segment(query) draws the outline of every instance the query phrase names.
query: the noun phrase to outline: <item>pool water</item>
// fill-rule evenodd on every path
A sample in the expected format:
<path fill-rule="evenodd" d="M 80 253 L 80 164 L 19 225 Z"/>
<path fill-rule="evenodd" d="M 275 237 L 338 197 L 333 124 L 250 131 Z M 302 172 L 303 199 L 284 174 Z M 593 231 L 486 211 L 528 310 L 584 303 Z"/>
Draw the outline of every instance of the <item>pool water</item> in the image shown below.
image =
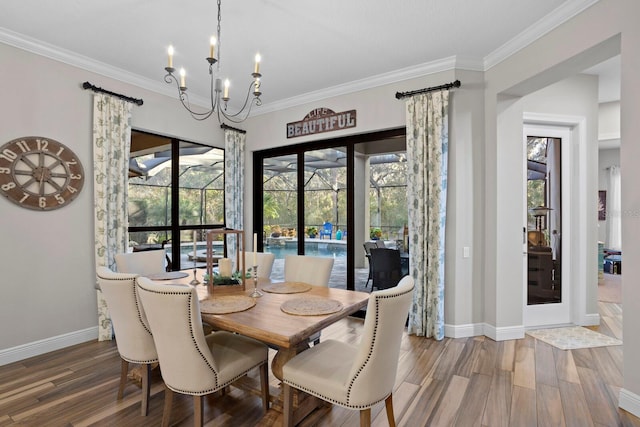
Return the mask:
<path fill-rule="evenodd" d="M 336 258 L 341 257 L 346 257 L 346 245 L 332 245 L 320 243 L 307 243 L 305 245 L 305 255 L 325 257 L 332 257 Z M 288 244 L 285 246 L 280 246 L 272 245 L 268 247 L 265 247 L 264 251 L 273 253 L 276 259 L 284 259 L 286 255 L 297 255 L 298 253 L 297 245 L 293 244 Z"/>

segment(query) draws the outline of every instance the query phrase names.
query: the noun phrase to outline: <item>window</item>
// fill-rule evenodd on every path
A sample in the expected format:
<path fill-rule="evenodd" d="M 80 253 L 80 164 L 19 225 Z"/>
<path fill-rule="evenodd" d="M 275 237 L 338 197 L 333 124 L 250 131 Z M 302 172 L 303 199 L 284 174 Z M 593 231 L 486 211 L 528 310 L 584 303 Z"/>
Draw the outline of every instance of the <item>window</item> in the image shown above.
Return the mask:
<path fill-rule="evenodd" d="M 224 150 L 175 139 L 133 131 L 132 136 L 129 175 L 129 238 L 131 248 L 139 250 L 147 248 L 165 247 L 169 256 L 173 270 L 193 266 L 193 248 L 194 232 L 198 243 L 198 253 L 206 249 L 204 231 L 211 228 L 224 226 Z M 204 264 L 204 260 L 196 254 L 195 262 Z"/>

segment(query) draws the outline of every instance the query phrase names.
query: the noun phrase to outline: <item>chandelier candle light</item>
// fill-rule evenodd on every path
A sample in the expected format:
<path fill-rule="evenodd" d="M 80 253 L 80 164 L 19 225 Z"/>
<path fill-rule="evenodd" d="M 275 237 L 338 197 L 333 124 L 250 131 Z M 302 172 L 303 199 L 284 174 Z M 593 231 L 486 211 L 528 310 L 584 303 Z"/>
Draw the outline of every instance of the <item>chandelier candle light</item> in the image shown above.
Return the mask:
<path fill-rule="evenodd" d="M 199 112 L 192 109 L 188 98 L 186 80 L 186 71 L 182 67 L 179 72 L 179 81 L 174 75 L 175 69 L 173 65 L 174 48 L 171 44 L 168 49 L 168 66 L 164 68 L 167 72 L 164 79 L 166 83 L 170 84 L 174 82 L 177 86 L 179 98 L 182 104 L 196 120 L 204 120 L 216 113 L 219 123 L 223 124 L 225 119 L 234 123 L 240 123 L 247 119 L 254 103 L 258 106 L 262 104 L 261 99 L 260 64 L 261 58 L 260 54 L 256 54 L 255 59 L 254 71 L 251 75 L 253 79 L 250 83 L 244 103 L 241 109 L 234 113 L 227 112 L 227 104 L 230 98 L 229 93 L 230 83 L 228 79 L 224 79 L 224 89 L 220 75 L 221 47 L 221 0 L 217 0 L 217 38 L 213 35 L 210 40 L 209 55 L 206 59 L 209 64 L 210 86 L 210 108 L 205 111 Z M 217 45 L 217 59 L 215 55 Z M 214 64 L 218 65 L 214 71 Z"/>

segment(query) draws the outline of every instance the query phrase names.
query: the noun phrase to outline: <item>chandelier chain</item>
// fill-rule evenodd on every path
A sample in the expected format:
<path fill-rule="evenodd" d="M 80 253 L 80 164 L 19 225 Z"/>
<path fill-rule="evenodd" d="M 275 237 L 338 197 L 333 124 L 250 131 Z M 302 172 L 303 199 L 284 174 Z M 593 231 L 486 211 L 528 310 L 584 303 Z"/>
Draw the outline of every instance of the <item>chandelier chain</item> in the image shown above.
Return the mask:
<path fill-rule="evenodd" d="M 221 0 L 217 0 L 217 12 L 216 45 L 212 41 L 210 53 L 207 58 L 210 78 L 210 108 L 205 111 L 197 111 L 192 108 L 189 99 L 186 82 L 186 72 L 181 68 L 179 79 L 174 75 L 173 60 L 173 47 L 169 46 L 169 64 L 165 69 L 167 73 L 164 78 L 165 82 L 169 84 L 175 83 L 178 90 L 178 98 L 184 107 L 194 119 L 201 121 L 206 119 L 215 113 L 220 124 L 224 124 L 225 120 L 235 123 L 241 123 L 249 117 L 253 105 L 262 106 L 261 95 L 261 84 L 260 79 L 262 75 L 259 71 L 260 55 L 256 55 L 255 66 L 246 96 L 242 106 L 237 112 L 227 112 L 227 105 L 229 98 L 229 84 L 227 79 L 224 83 L 224 87 L 220 76 L 221 60 Z M 218 50 L 214 56 L 214 46 Z M 216 64 L 215 73 L 212 65 Z"/>

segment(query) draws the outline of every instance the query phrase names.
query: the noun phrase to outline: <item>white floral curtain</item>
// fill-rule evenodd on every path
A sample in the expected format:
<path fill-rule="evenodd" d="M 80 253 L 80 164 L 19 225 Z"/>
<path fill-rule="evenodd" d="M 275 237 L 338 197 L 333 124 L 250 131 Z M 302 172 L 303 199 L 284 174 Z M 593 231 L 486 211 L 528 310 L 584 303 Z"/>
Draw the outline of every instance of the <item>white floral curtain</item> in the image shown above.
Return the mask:
<path fill-rule="evenodd" d="M 243 230 L 244 190 L 244 160 L 246 133 L 224 127 L 225 149 L 225 221 L 226 227 L 239 230 Z M 236 235 L 227 235 L 227 255 L 233 262 L 235 271 L 241 268 L 236 265 Z"/>
<path fill-rule="evenodd" d="M 437 91 L 415 96 L 407 100 L 406 108 L 408 177 L 407 182 L 407 192 L 409 211 L 408 225 L 409 233 L 410 272 L 416 283 L 413 301 L 409 315 L 408 333 L 419 336 L 432 337 L 438 340 L 444 338 L 444 270 L 448 145 L 448 108 L 449 91 Z"/>
<path fill-rule="evenodd" d="M 96 266 L 106 266 L 115 270 L 114 254 L 126 251 L 128 222 L 127 211 L 128 189 L 128 172 L 131 136 L 131 103 L 103 94 L 94 94 L 93 124 L 94 201 L 94 214 L 95 254 Z M 111 321 L 105 301 L 99 289 L 97 295 L 98 304 L 99 330 L 98 338 L 100 341 L 112 339 L 113 333 Z"/>
<path fill-rule="evenodd" d="M 611 249 L 621 250 L 622 237 L 621 230 L 621 183 L 620 166 L 611 166 L 609 169 L 609 177 L 606 215 L 607 225 L 607 234 L 608 240 L 607 247 Z"/>

